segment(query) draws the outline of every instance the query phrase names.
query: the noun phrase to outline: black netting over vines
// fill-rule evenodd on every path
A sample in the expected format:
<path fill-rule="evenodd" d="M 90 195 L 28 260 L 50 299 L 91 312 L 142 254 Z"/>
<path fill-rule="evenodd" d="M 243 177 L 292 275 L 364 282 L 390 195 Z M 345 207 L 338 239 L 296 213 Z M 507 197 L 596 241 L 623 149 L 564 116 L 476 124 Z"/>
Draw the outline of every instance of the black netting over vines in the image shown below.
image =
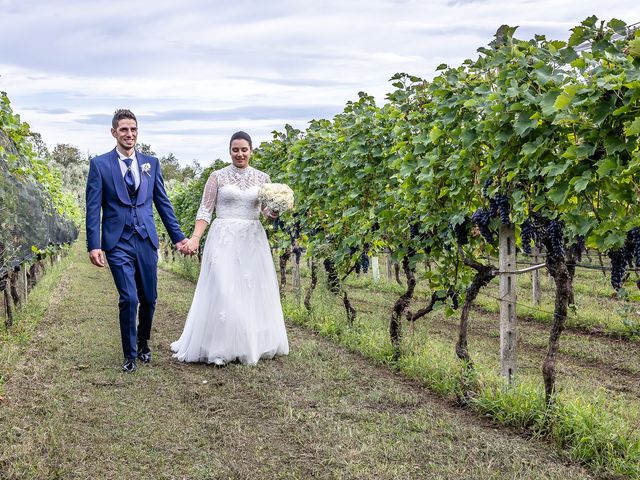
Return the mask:
<path fill-rule="evenodd" d="M 0 278 L 4 277 L 6 273 L 16 266 L 27 260 L 31 259 L 35 254 L 32 247 L 43 250 L 52 245 L 60 245 L 76 241 L 78 234 L 78 230 L 72 221 L 59 214 L 45 197 L 45 193 L 33 182 L 11 173 L 7 161 L 8 155 L 18 155 L 17 149 L 11 140 L 0 129 L 0 146 L 4 148 L 4 152 L 0 156 Z"/>

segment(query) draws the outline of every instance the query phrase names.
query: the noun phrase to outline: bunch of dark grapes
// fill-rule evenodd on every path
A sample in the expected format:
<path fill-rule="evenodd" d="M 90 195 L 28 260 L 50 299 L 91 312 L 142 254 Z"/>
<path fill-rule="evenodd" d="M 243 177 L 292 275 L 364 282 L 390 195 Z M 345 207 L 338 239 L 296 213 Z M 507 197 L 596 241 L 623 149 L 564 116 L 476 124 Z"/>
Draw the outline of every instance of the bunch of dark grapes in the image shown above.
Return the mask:
<path fill-rule="evenodd" d="M 493 232 L 489 229 L 490 216 L 488 212 L 481 208 L 479 208 L 471 215 L 471 222 L 477 226 L 483 238 L 489 243 L 493 243 Z"/>
<path fill-rule="evenodd" d="M 279 217 L 275 217 L 277 218 L 273 219 L 272 223 L 275 231 L 277 231 L 284 228 L 284 223 Z"/>
<path fill-rule="evenodd" d="M 640 227 L 634 227 L 628 232 L 627 237 L 627 242 L 629 246 L 630 253 L 635 260 L 635 266 L 640 268 Z"/>
<path fill-rule="evenodd" d="M 363 252 L 360 256 L 360 257 L 356 266 L 356 273 L 368 273 L 370 262 L 369 263 L 369 258 L 367 254 Z"/>
<path fill-rule="evenodd" d="M 415 222 L 410 225 L 410 238 L 413 239 L 414 239 L 420 235 L 419 223 Z"/>
<path fill-rule="evenodd" d="M 503 225 L 507 226 L 510 225 L 510 207 L 508 198 L 505 195 L 497 194 L 492 199 L 495 204 L 496 204 L 497 212 Z"/>
<path fill-rule="evenodd" d="M 289 233 L 290 239 L 290 240 L 292 244 L 296 242 L 296 240 L 300 238 L 301 230 L 301 228 L 300 221 L 295 221 L 292 226 L 284 230 L 288 233 Z"/>
<path fill-rule="evenodd" d="M 493 183 L 492 179 L 487 179 L 484 183 L 482 189 L 482 196 L 489 199 L 489 204 L 487 212 L 488 212 L 489 218 L 494 218 L 499 217 L 503 225 L 510 226 L 510 205 L 507 196 L 497 193 L 492 197 L 490 199 L 488 189 Z"/>
<path fill-rule="evenodd" d="M 571 254 L 575 257 L 577 261 L 582 261 L 582 253 L 586 251 L 585 244 L 585 237 L 581 235 L 575 236 L 574 243 L 570 247 Z"/>
<path fill-rule="evenodd" d="M 521 225 L 521 238 L 523 251 L 528 255 L 532 254 L 531 246 L 531 242 L 536 240 L 537 235 L 534 222 L 528 217 Z"/>
<path fill-rule="evenodd" d="M 430 238 L 430 234 L 427 232 L 420 232 L 420 225 L 418 221 L 413 221 L 410 225 L 409 231 L 412 242 L 413 248 L 422 248 L 426 254 L 429 254 L 432 248 L 427 244 Z"/>
<path fill-rule="evenodd" d="M 336 269 L 335 265 L 332 260 L 325 258 L 323 262 L 325 270 L 327 273 L 327 285 L 330 291 L 335 294 L 340 294 L 340 281 L 338 278 Z"/>
<path fill-rule="evenodd" d="M 633 267 L 634 263 L 634 246 L 632 242 L 631 242 L 628 237 L 624 245 L 625 257 L 627 264 L 628 267 Z"/>
<path fill-rule="evenodd" d="M 550 256 L 557 257 L 564 257 L 565 253 L 564 246 L 564 237 L 563 233 L 564 225 L 562 221 L 556 220 L 552 220 L 547 227 L 547 235 L 549 244 L 548 247 L 548 252 Z"/>
<path fill-rule="evenodd" d="M 489 203 L 488 214 L 490 218 L 494 218 L 498 216 L 498 204 L 494 196 L 494 198 L 489 199 Z"/>
<path fill-rule="evenodd" d="M 469 221 L 466 217 L 461 224 L 457 224 L 453 226 L 454 235 L 458 245 L 461 247 L 469 243 L 468 234 Z"/>
<path fill-rule="evenodd" d="M 452 226 L 451 221 L 449 221 L 449 228 L 453 231 L 453 235 L 456 240 L 457 244 L 462 247 L 469 243 L 469 224 L 471 223 L 467 217 L 462 222 Z"/>
<path fill-rule="evenodd" d="M 300 264 L 300 261 L 303 250 L 301 247 L 297 246 L 296 245 L 293 249 L 293 252 L 295 256 L 296 263 Z"/>
<path fill-rule="evenodd" d="M 618 290 L 622 287 L 627 268 L 627 252 L 625 246 L 617 250 L 614 250 L 607 252 L 611 262 L 611 284 L 614 289 Z"/>

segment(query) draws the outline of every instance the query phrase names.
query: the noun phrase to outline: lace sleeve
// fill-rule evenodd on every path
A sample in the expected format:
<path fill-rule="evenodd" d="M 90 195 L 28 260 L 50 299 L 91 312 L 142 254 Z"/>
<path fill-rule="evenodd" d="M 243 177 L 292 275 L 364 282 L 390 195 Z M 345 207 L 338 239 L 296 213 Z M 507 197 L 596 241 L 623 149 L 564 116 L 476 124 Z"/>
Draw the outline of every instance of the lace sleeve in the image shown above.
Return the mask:
<path fill-rule="evenodd" d="M 210 224 L 216 200 L 218 187 L 217 178 L 214 171 L 209 177 L 205 186 L 201 203 L 196 216 L 196 220 L 203 220 Z"/>

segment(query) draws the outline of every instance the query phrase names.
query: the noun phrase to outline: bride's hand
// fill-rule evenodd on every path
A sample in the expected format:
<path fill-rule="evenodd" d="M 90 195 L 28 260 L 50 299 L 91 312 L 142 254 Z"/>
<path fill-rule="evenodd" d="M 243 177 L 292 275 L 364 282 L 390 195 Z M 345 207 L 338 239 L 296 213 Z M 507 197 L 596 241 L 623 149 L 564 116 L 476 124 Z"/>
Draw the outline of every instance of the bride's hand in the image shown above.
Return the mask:
<path fill-rule="evenodd" d="M 271 219 L 275 219 L 278 218 L 280 212 L 266 208 L 265 211 L 266 216 Z"/>
<path fill-rule="evenodd" d="M 188 255 L 193 255 L 198 252 L 199 246 L 199 237 L 197 236 L 192 236 L 187 242 L 185 245 L 184 249 L 185 253 L 190 254 Z"/>

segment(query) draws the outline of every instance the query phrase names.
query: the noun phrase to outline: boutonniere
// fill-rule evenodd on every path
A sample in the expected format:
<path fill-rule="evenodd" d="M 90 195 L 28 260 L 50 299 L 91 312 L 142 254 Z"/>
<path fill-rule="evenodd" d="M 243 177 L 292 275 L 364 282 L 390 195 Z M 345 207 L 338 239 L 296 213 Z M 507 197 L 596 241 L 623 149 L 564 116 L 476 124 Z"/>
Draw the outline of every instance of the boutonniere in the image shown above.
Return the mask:
<path fill-rule="evenodd" d="M 150 176 L 150 172 L 151 166 L 149 163 L 145 163 L 141 165 L 141 170 L 144 174 L 145 173 Z"/>

